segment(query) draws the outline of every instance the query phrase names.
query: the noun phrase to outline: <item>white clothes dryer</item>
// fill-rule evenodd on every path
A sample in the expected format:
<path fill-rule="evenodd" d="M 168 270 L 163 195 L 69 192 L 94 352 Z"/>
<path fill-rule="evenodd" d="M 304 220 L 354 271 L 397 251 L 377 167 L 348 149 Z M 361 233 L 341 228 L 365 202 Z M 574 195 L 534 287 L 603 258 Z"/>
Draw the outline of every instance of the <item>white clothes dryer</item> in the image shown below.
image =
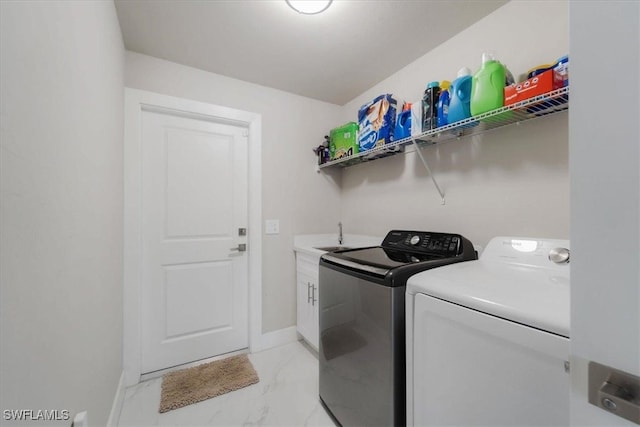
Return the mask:
<path fill-rule="evenodd" d="M 570 379 L 568 374 L 570 349 L 569 334 L 570 304 L 569 241 L 510 237 L 496 237 L 490 241 L 479 260 L 451 265 L 419 273 L 408 279 L 406 292 L 407 364 L 407 426 L 556 426 L 569 424 Z"/>

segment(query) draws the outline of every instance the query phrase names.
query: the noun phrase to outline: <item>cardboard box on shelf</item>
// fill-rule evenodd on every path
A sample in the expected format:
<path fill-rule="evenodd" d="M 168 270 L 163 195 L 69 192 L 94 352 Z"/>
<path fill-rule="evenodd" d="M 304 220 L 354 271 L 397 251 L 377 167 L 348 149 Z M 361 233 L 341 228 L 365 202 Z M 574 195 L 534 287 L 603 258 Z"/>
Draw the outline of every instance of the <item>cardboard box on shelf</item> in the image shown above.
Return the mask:
<path fill-rule="evenodd" d="M 359 147 L 357 138 L 358 130 L 358 124 L 354 122 L 350 122 L 346 124 L 330 131 L 330 143 L 329 147 L 330 157 L 330 161 L 344 157 L 359 153 Z"/>
<path fill-rule="evenodd" d="M 554 70 L 551 69 L 533 77 L 521 83 L 515 84 L 505 87 L 504 92 L 505 106 L 511 105 L 516 103 L 551 91 L 558 88 L 554 82 Z"/>
<path fill-rule="evenodd" d="M 365 151 L 394 141 L 393 135 L 395 126 L 397 101 L 389 94 L 379 96 L 372 101 L 362 106 L 358 112 L 359 130 L 358 142 L 360 151 Z"/>

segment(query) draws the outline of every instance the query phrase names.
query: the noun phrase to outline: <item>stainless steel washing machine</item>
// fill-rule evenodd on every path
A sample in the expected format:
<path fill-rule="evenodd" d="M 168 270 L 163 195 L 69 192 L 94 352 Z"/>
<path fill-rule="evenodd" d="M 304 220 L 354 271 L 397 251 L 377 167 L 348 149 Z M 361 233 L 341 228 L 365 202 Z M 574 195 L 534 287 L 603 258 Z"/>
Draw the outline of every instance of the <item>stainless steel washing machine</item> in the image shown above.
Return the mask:
<path fill-rule="evenodd" d="M 320 311 L 319 316 L 320 337 L 319 348 L 319 393 L 322 404 L 338 424 L 346 426 L 401 426 L 406 424 L 405 347 L 405 292 L 407 279 L 418 272 L 459 262 L 477 259 L 477 255 L 470 241 L 458 234 L 394 230 L 389 232 L 380 246 L 339 251 L 322 255 L 320 263 L 319 296 Z"/>

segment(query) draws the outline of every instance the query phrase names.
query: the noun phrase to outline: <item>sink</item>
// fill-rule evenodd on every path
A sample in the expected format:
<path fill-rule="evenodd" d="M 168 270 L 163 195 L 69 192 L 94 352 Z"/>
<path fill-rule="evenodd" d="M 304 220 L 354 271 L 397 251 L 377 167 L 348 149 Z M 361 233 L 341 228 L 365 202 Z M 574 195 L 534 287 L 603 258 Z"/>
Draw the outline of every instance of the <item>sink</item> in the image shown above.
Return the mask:
<path fill-rule="evenodd" d="M 328 246 L 324 247 L 314 247 L 314 249 L 316 249 L 329 252 L 337 251 L 338 250 L 351 249 L 350 247 L 342 246 Z"/>

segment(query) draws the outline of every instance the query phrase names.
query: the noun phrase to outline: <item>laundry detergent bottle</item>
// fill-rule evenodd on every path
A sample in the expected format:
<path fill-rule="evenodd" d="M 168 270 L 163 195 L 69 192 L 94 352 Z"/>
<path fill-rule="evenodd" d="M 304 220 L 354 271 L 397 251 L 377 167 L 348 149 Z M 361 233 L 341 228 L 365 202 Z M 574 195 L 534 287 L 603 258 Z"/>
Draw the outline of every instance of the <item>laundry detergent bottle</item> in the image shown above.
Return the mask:
<path fill-rule="evenodd" d="M 423 124 L 422 129 L 424 133 L 437 127 L 437 104 L 440 92 L 439 82 L 435 81 L 428 84 L 425 90 L 422 101 L 423 109 Z"/>
<path fill-rule="evenodd" d="M 411 136 L 412 121 L 411 112 L 411 103 L 405 103 L 403 106 L 403 110 L 398 116 L 396 121 L 396 125 L 394 133 L 394 140 L 404 139 Z"/>
<path fill-rule="evenodd" d="M 452 82 L 450 90 L 450 100 L 448 112 L 448 123 L 452 123 L 466 119 L 471 117 L 470 106 L 472 83 L 471 71 L 465 67 L 460 69 L 455 80 Z"/>
<path fill-rule="evenodd" d="M 493 55 L 484 53 L 482 57 L 483 62 L 481 68 L 473 75 L 472 80 L 470 107 L 470 113 L 474 116 L 502 107 L 504 104 L 504 90 L 506 79 L 505 66 L 495 59 Z"/>
<path fill-rule="evenodd" d="M 437 127 L 441 127 L 448 124 L 448 113 L 450 101 L 450 94 L 449 90 L 450 86 L 450 81 L 445 80 L 440 83 L 440 92 L 437 105 Z"/>

